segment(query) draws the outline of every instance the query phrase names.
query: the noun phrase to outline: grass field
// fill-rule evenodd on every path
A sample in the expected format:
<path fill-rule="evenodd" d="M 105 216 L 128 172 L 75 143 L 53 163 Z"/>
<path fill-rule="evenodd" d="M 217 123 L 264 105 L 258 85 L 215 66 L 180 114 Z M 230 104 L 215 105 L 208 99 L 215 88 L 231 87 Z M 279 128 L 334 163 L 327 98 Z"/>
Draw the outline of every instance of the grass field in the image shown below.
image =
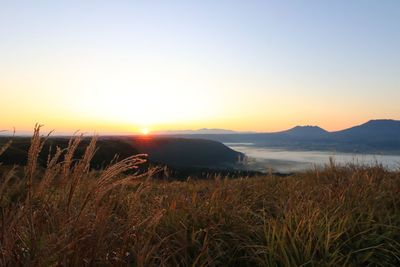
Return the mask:
<path fill-rule="evenodd" d="M 210 180 L 197 180 L 188 178 L 187 182 L 170 182 L 151 178 L 152 174 L 160 170 L 135 171 L 146 161 L 146 155 L 135 155 L 111 164 L 103 170 L 91 170 L 90 162 L 96 150 L 95 138 L 90 142 L 81 158 L 74 158 L 74 151 L 81 138 L 72 139 L 67 148 L 54 148 L 45 168 L 37 167 L 37 158 L 45 139 L 40 137 L 39 131 L 40 127 L 36 127 L 28 154 L 27 166 L 0 166 L 0 226 L 0 266 L 114 265 L 119 266 L 342 266 L 400 266 L 400 173 L 387 171 L 380 166 L 336 166 L 332 161 L 330 166 L 286 177 L 278 177 L 271 174 L 262 177 L 233 179 L 217 176 Z M 0 149 L 0 154 L 6 149 L 7 145 Z"/>

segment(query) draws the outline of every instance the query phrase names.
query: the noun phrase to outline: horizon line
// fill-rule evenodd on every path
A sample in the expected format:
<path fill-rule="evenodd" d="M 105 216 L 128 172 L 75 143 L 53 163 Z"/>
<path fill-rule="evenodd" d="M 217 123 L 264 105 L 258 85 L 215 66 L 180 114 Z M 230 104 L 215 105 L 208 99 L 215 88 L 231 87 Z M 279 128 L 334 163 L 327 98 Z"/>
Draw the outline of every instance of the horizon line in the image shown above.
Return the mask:
<path fill-rule="evenodd" d="M 147 136 L 151 135 L 155 136 L 168 135 L 196 135 L 213 134 L 217 135 L 222 134 L 260 134 L 279 133 L 283 132 L 288 131 L 297 127 L 317 127 L 329 133 L 339 132 L 358 126 L 365 124 L 372 121 L 395 121 L 400 122 L 400 120 L 390 119 L 371 119 L 366 122 L 348 127 L 340 130 L 330 131 L 326 130 L 318 125 L 297 125 L 290 128 L 284 130 L 272 131 L 237 131 L 229 129 L 219 128 L 209 128 L 205 127 L 197 129 L 168 130 L 159 130 L 153 131 L 149 130 L 148 134 L 144 134 L 140 132 L 118 132 L 106 131 L 100 132 L 95 130 L 94 133 L 88 133 L 88 131 L 81 132 L 77 131 L 62 131 L 58 133 L 54 130 L 44 130 L 42 134 L 48 134 L 49 132 L 53 132 L 50 136 L 61 137 L 70 137 L 75 135 L 77 136 L 81 134 L 86 137 L 91 136 L 100 136 L 104 137 L 111 136 Z M 0 132 L 0 137 L 12 137 L 14 134 L 5 134 L 8 132 L 12 132 L 15 130 L 15 137 L 26 137 L 31 136 L 34 130 L 22 130 L 22 133 L 18 133 L 16 129 L 12 130 L 6 130 L 2 129 Z M 231 133 L 196 133 L 196 131 L 200 131 L 203 130 L 215 130 L 233 132 Z M 178 133 L 181 132 L 189 132 L 191 131 L 195 133 Z"/>

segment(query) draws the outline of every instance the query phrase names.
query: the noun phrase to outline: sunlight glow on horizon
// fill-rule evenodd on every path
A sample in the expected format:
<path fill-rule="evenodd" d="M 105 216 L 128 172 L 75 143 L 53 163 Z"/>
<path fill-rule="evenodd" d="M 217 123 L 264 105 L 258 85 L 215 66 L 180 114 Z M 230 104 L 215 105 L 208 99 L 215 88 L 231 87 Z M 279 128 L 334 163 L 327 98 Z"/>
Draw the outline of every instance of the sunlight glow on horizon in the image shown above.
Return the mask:
<path fill-rule="evenodd" d="M 141 131 L 142 134 L 145 135 L 149 134 L 149 129 L 145 128 L 144 127 Z"/>

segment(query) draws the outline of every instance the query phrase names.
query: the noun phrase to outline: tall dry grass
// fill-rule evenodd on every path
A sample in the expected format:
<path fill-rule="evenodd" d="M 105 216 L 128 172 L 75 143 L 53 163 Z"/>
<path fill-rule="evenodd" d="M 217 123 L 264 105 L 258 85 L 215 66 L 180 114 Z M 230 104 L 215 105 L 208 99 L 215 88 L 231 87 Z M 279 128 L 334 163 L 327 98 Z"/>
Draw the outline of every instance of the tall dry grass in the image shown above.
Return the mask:
<path fill-rule="evenodd" d="M 35 266 L 77 265 L 148 266 L 322 266 L 395 266 L 400 264 L 400 173 L 387 171 L 379 165 L 368 167 L 349 165 L 345 167 L 336 166 L 333 161 L 325 168 L 283 178 L 271 175 L 255 178 L 230 179 L 226 177 L 216 177 L 211 181 L 168 182 L 150 179 L 151 172 L 138 173 L 138 168 L 145 160 L 145 155 L 136 155 L 112 164 L 100 171 L 90 170 L 90 161 L 96 150 L 96 137 L 88 146 L 81 159 L 74 158 L 74 152 L 81 139 L 80 135 L 73 137 L 66 148 L 56 148 L 49 158 L 45 169 L 38 167 L 35 161 L 45 138 L 40 137 L 38 125 L 35 130 L 27 166 L 10 168 L 2 172 L 0 192 L 1 217 L 0 246 L 0 266 L 28 265 Z"/>

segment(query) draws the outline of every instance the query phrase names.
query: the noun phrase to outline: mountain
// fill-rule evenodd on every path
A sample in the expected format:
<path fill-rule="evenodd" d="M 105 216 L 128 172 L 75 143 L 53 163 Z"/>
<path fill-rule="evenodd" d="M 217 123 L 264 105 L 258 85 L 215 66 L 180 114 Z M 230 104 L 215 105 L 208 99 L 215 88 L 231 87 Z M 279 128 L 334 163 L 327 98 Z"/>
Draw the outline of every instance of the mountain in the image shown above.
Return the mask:
<path fill-rule="evenodd" d="M 329 132 L 317 126 L 297 126 L 285 131 L 270 133 L 227 134 L 209 134 L 183 135 L 180 137 L 189 138 L 196 138 L 213 140 L 225 143 L 250 143 L 255 146 L 293 150 L 312 150 L 365 153 L 375 153 L 400 154 L 400 121 L 396 120 L 388 120 L 372 120 L 360 125 L 340 131 L 333 132 Z"/>
<path fill-rule="evenodd" d="M 325 137 L 328 133 L 327 131 L 317 126 L 297 126 L 295 127 L 290 129 L 286 131 L 279 132 L 276 134 L 284 134 L 288 135 L 292 137 L 303 138 L 316 138 Z"/>
<path fill-rule="evenodd" d="M 400 137 L 400 121 L 396 120 L 390 120 L 386 119 L 384 120 L 371 120 L 366 123 L 340 131 L 335 132 L 333 133 L 335 136 L 349 138 L 367 138 L 390 139 L 395 139 Z"/>
<path fill-rule="evenodd" d="M 371 120 L 366 123 L 340 131 L 331 133 L 330 142 L 337 144 L 338 150 L 342 150 L 344 149 L 365 152 L 389 153 L 400 154 L 400 121 L 392 120 Z"/>

